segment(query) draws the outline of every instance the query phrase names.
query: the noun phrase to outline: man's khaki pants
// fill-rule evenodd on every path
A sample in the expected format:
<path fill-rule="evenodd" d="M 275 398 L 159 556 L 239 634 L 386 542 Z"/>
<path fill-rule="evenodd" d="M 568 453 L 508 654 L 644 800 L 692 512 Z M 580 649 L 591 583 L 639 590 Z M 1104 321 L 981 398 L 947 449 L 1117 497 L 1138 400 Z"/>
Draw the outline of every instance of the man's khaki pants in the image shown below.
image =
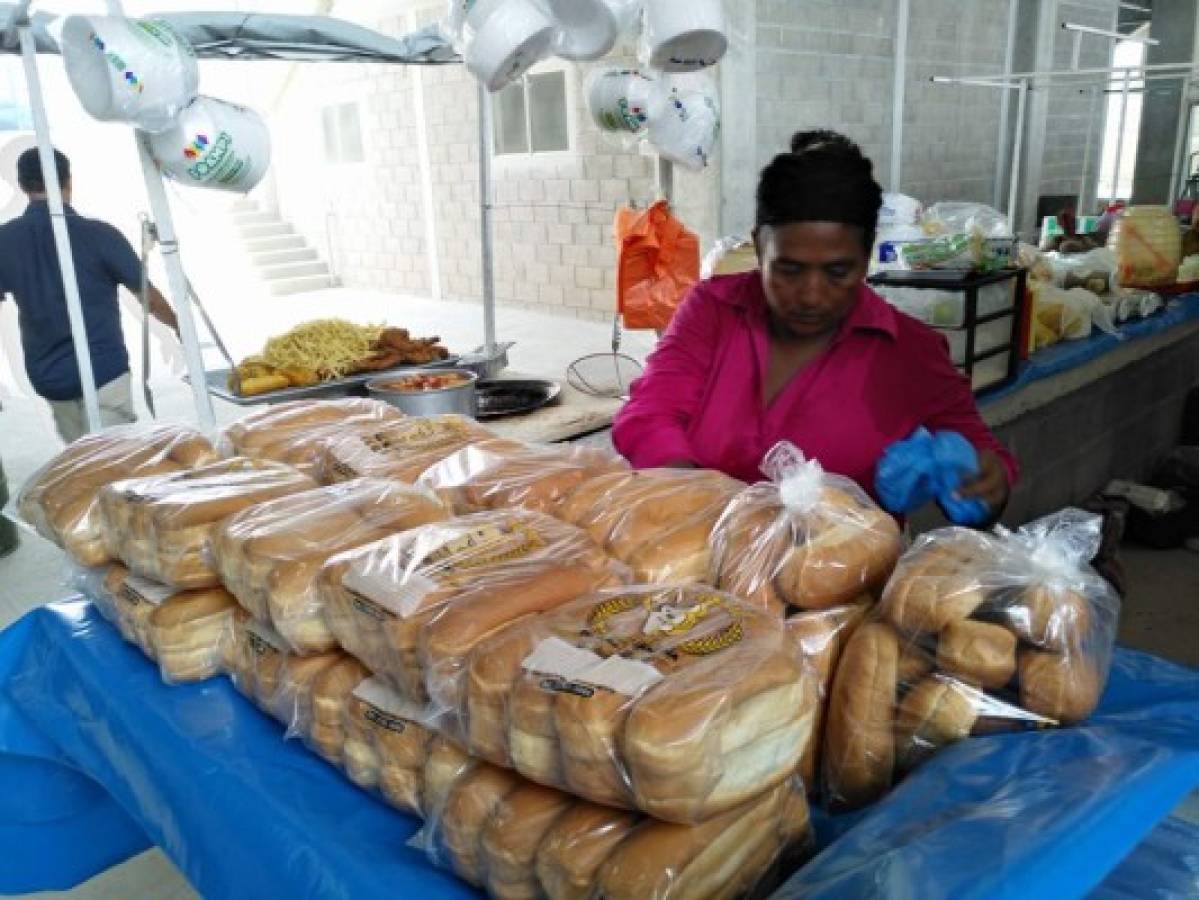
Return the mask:
<path fill-rule="evenodd" d="M 131 395 L 131 375 L 127 372 L 101 387 L 98 392 L 102 428 L 137 421 Z M 66 401 L 49 401 L 58 433 L 64 442 L 69 444 L 87 433 L 87 421 L 84 400 L 80 399 Z"/>

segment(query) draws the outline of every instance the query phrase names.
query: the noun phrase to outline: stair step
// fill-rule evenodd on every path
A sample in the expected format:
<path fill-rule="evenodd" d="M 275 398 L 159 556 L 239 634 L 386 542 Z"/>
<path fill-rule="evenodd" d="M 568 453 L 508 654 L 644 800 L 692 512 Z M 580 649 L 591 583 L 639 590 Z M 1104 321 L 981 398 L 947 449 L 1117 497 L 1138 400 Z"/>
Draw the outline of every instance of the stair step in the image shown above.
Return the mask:
<path fill-rule="evenodd" d="M 251 212 L 255 212 L 259 210 L 257 201 L 247 198 L 243 198 L 235 201 L 230 204 L 229 209 L 230 213 Z"/>
<path fill-rule="evenodd" d="M 251 254 L 251 261 L 255 267 L 262 269 L 284 263 L 305 262 L 314 261 L 319 258 L 316 250 L 306 246 L 289 249 L 262 251 Z"/>
<path fill-rule="evenodd" d="M 244 212 L 236 212 L 231 215 L 234 224 L 240 229 L 253 225 L 262 224 L 283 224 L 275 214 L 268 212 L 255 210 Z"/>
<path fill-rule="evenodd" d="M 272 295 L 280 296 L 301 293 L 334 287 L 335 281 L 331 276 L 327 275 L 311 275 L 277 280 L 268 283 L 268 289 Z"/>
<path fill-rule="evenodd" d="M 246 239 L 283 236 L 295 233 L 290 224 L 276 221 L 268 223 L 254 224 L 238 228 L 239 235 Z"/>
<path fill-rule="evenodd" d="M 258 273 L 261 278 L 271 282 L 304 276 L 329 275 L 327 264 L 319 260 L 310 261 L 285 263 L 259 268 Z"/>
<path fill-rule="evenodd" d="M 302 249 L 306 247 L 305 239 L 300 234 L 288 234 L 247 239 L 244 243 L 245 248 L 251 255 L 262 252 L 269 251 Z"/>

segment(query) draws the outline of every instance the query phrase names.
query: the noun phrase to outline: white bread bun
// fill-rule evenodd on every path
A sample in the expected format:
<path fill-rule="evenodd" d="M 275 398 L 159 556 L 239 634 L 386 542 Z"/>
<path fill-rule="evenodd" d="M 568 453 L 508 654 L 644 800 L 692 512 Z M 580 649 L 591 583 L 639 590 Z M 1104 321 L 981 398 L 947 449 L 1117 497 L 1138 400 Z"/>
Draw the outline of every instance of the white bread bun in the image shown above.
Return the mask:
<path fill-rule="evenodd" d="M 642 818 L 636 813 L 618 810 L 579 800 L 555 821 L 546 833 L 538 849 L 535 866 L 539 883 L 550 900 L 591 900 L 599 869 L 617 847 L 632 831 Z"/>
<path fill-rule="evenodd" d="M 1007 685 L 1016 672 L 1017 636 L 1003 626 L 974 620 L 965 619 L 950 623 L 940 634 L 937 646 L 937 665 L 938 669 L 967 683 L 989 690 L 998 690 Z"/>
<path fill-rule="evenodd" d="M 833 683 L 825 732 L 823 763 L 827 795 L 833 803 L 856 808 L 873 801 L 891 786 L 895 761 L 895 741 L 894 732 L 900 639 L 890 626 L 882 622 L 869 622 L 859 627 L 844 650 Z"/>
<path fill-rule="evenodd" d="M 549 829 L 575 802 L 574 798 L 553 789 L 525 782 L 509 793 L 502 801 L 494 814 L 484 827 L 480 841 L 486 885 L 490 894 L 498 900 L 538 900 L 542 895 L 536 872 L 536 856 L 538 848 Z"/>

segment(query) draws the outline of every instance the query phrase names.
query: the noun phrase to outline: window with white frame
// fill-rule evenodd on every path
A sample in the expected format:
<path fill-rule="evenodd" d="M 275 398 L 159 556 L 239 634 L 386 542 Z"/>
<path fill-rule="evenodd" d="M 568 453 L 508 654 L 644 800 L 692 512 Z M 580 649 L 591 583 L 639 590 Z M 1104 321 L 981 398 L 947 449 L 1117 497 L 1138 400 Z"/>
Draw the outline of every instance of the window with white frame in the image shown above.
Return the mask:
<path fill-rule="evenodd" d="M 496 94 L 493 99 L 494 137 L 495 152 L 498 157 L 569 151 L 570 137 L 566 73 L 563 69 L 527 75 Z"/>
<path fill-rule="evenodd" d="M 325 161 L 332 163 L 359 163 L 364 161 L 364 152 L 359 110 L 359 104 L 355 102 L 348 102 L 325 107 L 322 111 L 322 126 Z"/>
<path fill-rule="evenodd" d="M 1105 122 L 1097 193 L 1099 198 L 1106 200 L 1129 199 L 1132 194 L 1143 106 L 1143 93 L 1145 89 L 1144 70 L 1113 72 L 1108 83 Z M 1113 56 L 1113 67 L 1140 67 L 1145 63 L 1146 44 L 1141 40 L 1124 40 L 1117 42 Z M 1143 26 L 1134 35 L 1138 37 L 1147 36 L 1148 26 Z"/>

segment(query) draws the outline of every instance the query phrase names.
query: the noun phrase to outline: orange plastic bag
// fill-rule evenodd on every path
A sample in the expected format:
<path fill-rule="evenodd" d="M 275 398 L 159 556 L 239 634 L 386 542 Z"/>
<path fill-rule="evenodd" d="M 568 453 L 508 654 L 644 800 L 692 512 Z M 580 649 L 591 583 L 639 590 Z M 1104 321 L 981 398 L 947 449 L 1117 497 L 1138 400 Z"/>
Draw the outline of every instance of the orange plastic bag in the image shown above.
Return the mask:
<path fill-rule="evenodd" d="M 659 201 L 645 210 L 618 209 L 615 222 L 615 235 L 618 247 L 617 299 L 619 312 L 626 328 L 663 330 L 667 327 L 686 294 L 699 281 L 700 265 L 699 238 L 671 214 L 666 201 Z"/>

